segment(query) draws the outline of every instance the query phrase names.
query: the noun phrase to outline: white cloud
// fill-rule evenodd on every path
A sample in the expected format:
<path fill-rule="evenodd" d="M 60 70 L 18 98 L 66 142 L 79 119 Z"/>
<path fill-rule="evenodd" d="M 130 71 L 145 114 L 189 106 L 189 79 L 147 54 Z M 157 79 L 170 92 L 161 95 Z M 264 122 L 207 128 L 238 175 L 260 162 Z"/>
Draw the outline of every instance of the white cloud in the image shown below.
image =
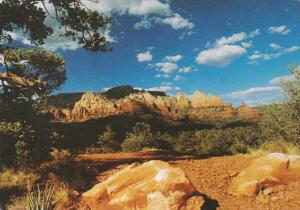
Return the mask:
<path fill-rule="evenodd" d="M 215 46 L 217 47 L 229 44 L 234 44 L 234 43 L 242 41 L 246 39 L 247 38 L 247 34 L 245 32 L 241 32 L 239 33 L 231 35 L 233 36 L 227 37 L 221 37 L 221 38 L 216 40 L 215 42 Z"/>
<path fill-rule="evenodd" d="M 290 53 L 300 50 L 300 47 L 298 46 L 294 46 L 287 48 L 282 52 L 285 53 Z"/>
<path fill-rule="evenodd" d="M 192 71 L 192 68 L 189 66 L 181 68 L 179 70 L 180 73 L 188 73 Z"/>
<path fill-rule="evenodd" d="M 268 28 L 269 32 L 269 33 L 273 34 L 278 33 L 276 34 L 286 35 L 292 31 L 289 29 L 288 28 L 286 25 L 282 25 L 280 26 L 272 26 Z"/>
<path fill-rule="evenodd" d="M 249 39 L 250 38 L 254 38 L 256 36 L 260 35 L 260 29 L 257 29 L 253 31 L 248 34 Z"/>
<path fill-rule="evenodd" d="M 242 56 L 242 55 L 246 54 L 247 51 L 242 47 L 237 45 L 222 45 L 222 46 L 215 48 L 207 50 L 201 51 L 196 58 L 195 57 L 197 63 L 217 67 L 223 67 L 229 65 L 233 60 Z"/>
<path fill-rule="evenodd" d="M 252 41 L 247 41 L 249 42 L 243 42 L 242 41 L 241 46 L 245 48 L 250 48 L 252 45 Z"/>
<path fill-rule="evenodd" d="M 174 77 L 174 81 L 178 81 L 186 79 L 185 78 L 179 75 L 177 75 Z"/>
<path fill-rule="evenodd" d="M 282 84 L 283 83 L 285 83 L 293 80 L 294 78 L 294 76 L 292 75 L 288 75 L 284 76 L 276 77 L 270 80 L 269 83 L 271 85 L 278 86 Z"/>
<path fill-rule="evenodd" d="M 252 62 L 250 63 L 255 63 L 259 61 L 260 60 L 269 60 L 277 58 L 285 54 L 286 54 L 298 51 L 300 50 L 300 46 L 293 46 L 288 48 L 282 49 L 282 47 L 278 45 L 277 47 L 276 44 L 274 45 L 272 45 L 274 49 L 274 46 L 277 50 L 277 52 L 275 53 L 262 53 L 258 51 L 255 51 L 252 55 L 248 56 L 248 59 Z M 280 50 L 278 47 L 281 47 Z M 271 43 L 270 45 L 271 47 Z"/>
<path fill-rule="evenodd" d="M 150 51 L 147 51 L 143 53 L 139 53 L 137 56 L 138 61 L 140 62 L 144 62 L 151 61 L 153 57 Z"/>
<path fill-rule="evenodd" d="M 170 7 L 169 3 L 166 2 L 164 3 L 158 0 L 108 0 L 94 1 L 84 0 L 85 5 L 89 8 L 108 15 L 115 14 L 121 15 L 125 15 L 125 14 L 138 16 L 157 15 L 166 15 L 171 13 Z"/>
<path fill-rule="evenodd" d="M 151 91 L 157 91 L 168 92 L 173 90 L 173 87 L 169 86 L 161 86 L 157 87 L 154 87 L 146 89 L 146 90 Z"/>
<path fill-rule="evenodd" d="M 16 32 L 5 31 L 4 33 L 10 36 L 13 40 L 18 41 L 26 45 L 32 45 L 30 40 L 29 40 L 25 37 L 23 36 L 21 32 L 14 31 Z"/>
<path fill-rule="evenodd" d="M 181 29 L 190 29 L 194 27 L 194 24 L 187 19 L 183 18 L 180 14 L 173 12 L 170 8 L 170 1 L 150 0 L 108 0 L 94 1 L 84 0 L 84 2 L 87 6 L 89 8 L 108 15 L 114 14 L 121 15 L 130 15 L 135 16 L 144 17 L 144 19 L 134 25 L 134 29 L 141 29 L 143 28 L 148 29 L 152 26 L 153 22 L 158 23 L 170 25 L 174 30 Z"/>
<path fill-rule="evenodd" d="M 278 50 L 282 48 L 281 46 L 275 43 L 271 43 L 269 46 L 274 50 Z"/>
<path fill-rule="evenodd" d="M 152 24 L 150 20 L 148 19 L 143 19 L 145 20 L 141 20 L 141 21 L 134 24 L 134 28 L 137 29 L 141 29 L 145 28 L 143 29 L 148 29 L 152 27 Z"/>
<path fill-rule="evenodd" d="M 172 82 L 162 82 L 161 85 L 164 86 L 171 86 L 172 84 Z"/>
<path fill-rule="evenodd" d="M 181 60 L 182 60 L 183 56 L 181 55 L 176 55 L 174 56 L 166 56 L 164 60 L 168 62 L 177 62 Z"/>
<path fill-rule="evenodd" d="M 184 31 L 179 38 L 180 39 L 182 39 L 187 36 L 191 36 L 197 33 L 193 31 Z"/>
<path fill-rule="evenodd" d="M 157 67 L 157 69 L 165 74 L 169 74 L 178 69 L 178 68 L 177 64 L 172 63 L 168 62 L 160 62 L 153 65 L 156 67 Z"/>
<path fill-rule="evenodd" d="M 222 37 L 216 40 L 213 45 L 215 47 L 217 47 L 230 44 L 235 44 L 235 43 L 243 41 L 250 38 L 254 38 L 256 36 L 260 34 L 260 30 L 258 29 L 256 29 L 248 34 L 244 32 L 237 33 L 232 35 L 228 37 Z M 205 45 L 210 46 L 211 44 L 209 42 Z M 244 45 L 249 45 L 249 43 L 244 43 Z"/>
<path fill-rule="evenodd" d="M 244 99 L 249 96 L 251 96 L 257 94 L 275 93 L 279 93 L 283 91 L 282 90 L 280 87 L 276 86 L 269 86 L 265 87 L 256 87 L 250 88 L 246 90 L 239 91 L 233 92 L 229 94 L 226 94 L 225 96 L 231 99 Z"/>
<path fill-rule="evenodd" d="M 0 56 L 0 66 L 4 64 L 4 57 L 1 53 Z"/>
<path fill-rule="evenodd" d="M 156 22 L 157 21 L 159 23 L 170 25 L 172 28 L 176 30 L 181 29 L 189 29 L 189 30 L 193 28 L 194 26 L 194 24 L 187 19 L 183 18 L 180 14 L 176 13 L 173 16 L 164 18 L 157 18 Z"/>

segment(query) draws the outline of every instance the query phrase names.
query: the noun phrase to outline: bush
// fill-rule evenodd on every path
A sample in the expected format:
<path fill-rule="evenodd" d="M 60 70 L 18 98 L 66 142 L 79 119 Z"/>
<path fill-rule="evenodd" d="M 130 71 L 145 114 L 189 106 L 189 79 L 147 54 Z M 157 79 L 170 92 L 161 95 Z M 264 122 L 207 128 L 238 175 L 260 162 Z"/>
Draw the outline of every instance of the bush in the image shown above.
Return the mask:
<path fill-rule="evenodd" d="M 29 122 L 0 122 L 0 160 L 2 164 L 11 165 L 17 165 L 22 166 L 30 164 L 35 164 L 50 159 L 51 142 L 50 141 L 51 136 L 49 132 L 48 126 L 37 120 L 38 121 L 31 125 Z"/>
<path fill-rule="evenodd" d="M 27 198 L 27 199 L 29 210 L 53 210 L 57 208 L 61 203 L 62 197 L 58 199 L 55 198 L 55 195 L 56 187 L 47 183 L 44 189 L 40 189 L 40 187 L 38 184 L 35 190 L 28 193 Z"/>
<path fill-rule="evenodd" d="M 112 125 L 107 125 L 104 132 L 100 135 L 98 137 L 97 145 L 99 146 L 101 151 L 105 153 L 110 152 L 114 152 L 119 150 L 120 148 L 120 143 L 116 138 L 116 132 L 114 132 L 111 126 Z"/>
<path fill-rule="evenodd" d="M 191 152 L 197 150 L 196 147 L 196 140 L 192 132 L 190 131 L 183 131 L 181 132 L 175 136 L 172 142 L 173 151 L 174 150 L 178 152 L 185 152 L 183 151 Z"/>
<path fill-rule="evenodd" d="M 285 142 L 300 145 L 300 83 L 300 66 L 293 68 L 292 67 L 293 79 L 288 81 L 282 81 L 282 86 L 286 96 L 285 100 L 280 104 L 275 104 L 268 106 L 265 108 L 263 117 L 260 123 L 261 134 L 263 139 L 267 141 L 271 141 L 275 139 Z"/>
<path fill-rule="evenodd" d="M 135 151 L 139 151 L 146 147 L 151 148 L 154 140 L 154 136 L 152 132 L 151 131 L 150 125 L 143 122 L 139 122 L 135 124 L 136 125 L 132 128 L 132 132 L 128 133 L 127 134 L 125 139 L 121 146 L 124 152 L 125 151 L 129 151 L 133 152 Z"/>
<path fill-rule="evenodd" d="M 198 151 L 204 154 L 215 154 L 219 155 L 226 154 L 233 154 L 244 153 L 248 152 L 249 148 L 254 148 L 258 146 L 260 141 L 260 137 L 258 131 L 256 127 L 235 127 L 237 128 L 216 129 L 206 130 L 202 130 L 196 131 L 194 135 L 197 140 L 196 142 Z"/>

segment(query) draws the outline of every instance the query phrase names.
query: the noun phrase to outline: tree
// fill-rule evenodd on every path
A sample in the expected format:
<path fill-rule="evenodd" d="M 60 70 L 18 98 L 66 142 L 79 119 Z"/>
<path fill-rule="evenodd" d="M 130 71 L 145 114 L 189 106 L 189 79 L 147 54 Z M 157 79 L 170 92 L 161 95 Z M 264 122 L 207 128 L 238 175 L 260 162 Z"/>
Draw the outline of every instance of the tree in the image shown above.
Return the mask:
<path fill-rule="evenodd" d="M 111 18 L 90 10 L 82 2 L 82 0 L 2 0 L 0 3 L 0 118 L 4 125 L 9 125 L 17 122 L 21 124 L 22 132 L 22 139 L 15 137 L 13 142 L 15 148 L 14 152 L 18 155 L 27 154 L 28 159 L 35 161 L 48 156 L 50 146 L 50 130 L 49 121 L 38 116 L 36 107 L 54 90 L 59 88 L 66 81 L 65 64 L 61 57 L 41 48 L 45 41 L 50 35 L 55 34 L 63 37 L 72 40 L 85 49 L 95 52 L 100 51 L 110 51 L 109 43 L 104 35 L 106 28 L 111 24 Z M 16 33 L 20 34 L 28 39 L 30 46 L 22 44 L 12 39 Z M 8 135 L 0 130 L 0 142 Z"/>
<path fill-rule="evenodd" d="M 111 125 L 107 125 L 104 132 L 100 135 L 99 134 L 97 143 L 100 147 L 103 152 L 111 152 L 119 150 L 120 144 L 120 142 L 116 140 L 116 132 L 114 132 Z"/>
<path fill-rule="evenodd" d="M 71 39 L 76 42 L 84 48 L 91 51 L 110 51 L 109 43 L 104 36 L 105 28 L 111 24 L 111 18 L 90 10 L 85 7 L 81 0 L 4 0 L 0 2 L 0 95 L 1 110 L 6 111 L 6 109 L 17 110 L 15 105 L 27 103 L 37 98 L 48 95 L 55 89 L 59 88 L 64 82 L 66 78 L 63 59 L 56 55 L 40 48 L 30 49 L 19 49 L 23 46 L 17 46 L 17 43 L 13 41 L 12 37 L 13 31 L 22 32 L 31 43 L 36 46 L 41 46 L 50 35 L 59 30 L 61 36 Z M 50 27 L 47 23 L 47 18 L 59 26 L 58 28 L 54 26 Z"/>
<path fill-rule="evenodd" d="M 147 147 L 151 147 L 151 146 L 155 140 L 154 135 L 151 131 L 151 128 L 149 124 L 142 122 L 137 122 L 133 128 L 132 127 L 132 132 L 128 133 L 127 134 L 125 139 L 121 146 L 124 151 L 139 151 Z"/>
<path fill-rule="evenodd" d="M 0 4 L 0 48 L 3 52 L 12 41 L 12 37 L 10 33 L 16 30 L 21 30 L 34 45 L 41 45 L 48 36 L 54 33 L 55 29 L 45 23 L 47 18 L 51 18 L 51 21 L 55 22 L 62 29 L 60 35 L 71 39 L 78 42 L 83 48 L 93 51 L 110 51 L 109 43 L 104 36 L 105 29 L 111 22 L 111 18 L 90 10 L 82 3 L 82 0 L 6 0 L 2 0 Z"/>
<path fill-rule="evenodd" d="M 284 141 L 289 143 L 300 144 L 300 67 L 292 67 L 292 73 L 293 75 L 291 80 L 286 81 L 282 81 L 282 87 L 284 91 L 286 97 L 283 103 L 277 104 L 273 104 L 265 108 L 263 117 L 260 123 L 260 127 L 263 140 L 275 140 Z"/>

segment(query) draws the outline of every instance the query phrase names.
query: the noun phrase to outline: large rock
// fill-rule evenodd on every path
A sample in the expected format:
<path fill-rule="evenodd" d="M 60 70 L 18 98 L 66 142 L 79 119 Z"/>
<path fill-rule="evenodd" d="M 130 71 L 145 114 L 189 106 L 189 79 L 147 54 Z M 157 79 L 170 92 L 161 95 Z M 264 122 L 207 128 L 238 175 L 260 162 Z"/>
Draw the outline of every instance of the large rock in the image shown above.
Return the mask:
<path fill-rule="evenodd" d="M 260 118 L 262 114 L 256 109 L 252 108 L 248 106 L 244 103 L 243 103 L 235 110 L 237 110 L 237 114 L 240 118 L 245 119 L 258 119 Z"/>
<path fill-rule="evenodd" d="M 266 156 L 254 160 L 252 164 L 244 170 L 238 174 L 238 176 L 234 178 L 229 189 L 229 193 L 235 196 L 254 196 L 261 192 L 271 192 L 273 187 L 277 185 L 283 184 L 300 178 L 300 156 L 294 155 L 287 155 L 280 153 L 271 153 Z"/>
<path fill-rule="evenodd" d="M 140 165 L 138 164 L 133 164 L 121 170 L 104 181 L 96 185 L 90 190 L 81 195 L 80 202 L 81 209 L 116 210 L 142 209 L 153 210 L 176 210 L 180 209 L 193 210 L 199 210 L 203 203 L 203 199 L 199 196 L 197 191 L 181 169 L 171 167 L 168 163 L 156 160 L 147 162 Z"/>
<path fill-rule="evenodd" d="M 191 103 L 193 108 L 209 107 L 212 106 L 221 106 L 225 104 L 221 98 L 221 97 L 211 95 L 207 94 L 205 94 L 199 91 L 195 91 L 193 95 L 192 94 Z"/>

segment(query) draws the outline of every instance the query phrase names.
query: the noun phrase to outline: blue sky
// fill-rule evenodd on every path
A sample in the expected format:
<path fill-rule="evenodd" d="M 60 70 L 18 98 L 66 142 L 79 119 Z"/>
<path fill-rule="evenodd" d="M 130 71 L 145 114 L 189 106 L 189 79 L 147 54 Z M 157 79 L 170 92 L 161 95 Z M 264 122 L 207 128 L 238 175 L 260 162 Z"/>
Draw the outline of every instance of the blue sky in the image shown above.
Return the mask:
<path fill-rule="evenodd" d="M 236 105 L 243 101 L 251 105 L 266 103 L 281 99 L 281 89 L 278 85 L 281 80 L 290 79 L 287 64 L 299 65 L 300 51 L 300 0 L 169 0 L 165 1 L 153 0 L 101 0 L 97 3 L 90 2 L 85 0 L 86 5 L 90 8 L 112 16 L 114 21 L 112 27 L 106 31 L 106 35 L 112 42 L 113 51 L 108 53 L 92 53 L 81 49 L 76 44 L 69 41 L 53 37 L 44 46 L 55 51 L 63 56 L 66 62 L 68 80 L 59 92 L 96 91 L 98 92 L 110 87 L 129 84 L 135 87 L 153 90 L 161 90 L 173 94 L 180 92 L 190 95 L 196 90 L 221 96 L 226 101 Z"/>

